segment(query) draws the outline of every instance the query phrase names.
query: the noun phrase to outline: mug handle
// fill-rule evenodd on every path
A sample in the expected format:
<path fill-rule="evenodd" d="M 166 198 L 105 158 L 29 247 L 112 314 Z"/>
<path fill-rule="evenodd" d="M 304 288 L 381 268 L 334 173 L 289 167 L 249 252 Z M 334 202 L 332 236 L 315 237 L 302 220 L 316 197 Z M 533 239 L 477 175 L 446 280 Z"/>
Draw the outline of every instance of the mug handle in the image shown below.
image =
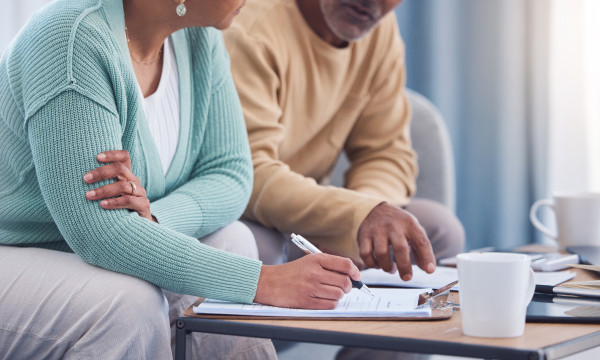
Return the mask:
<path fill-rule="evenodd" d="M 537 210 L 543 206 L 548 206 L 556 215 L 556 212 L 553 201 L 549 199 L 542 199 L 535 202 L 532 206 L 530 210 L 530 219 L 535 228 L 536 228 L 543 233 L 557 242 L 557 234 L 541 223 L 537 217 Z"/>

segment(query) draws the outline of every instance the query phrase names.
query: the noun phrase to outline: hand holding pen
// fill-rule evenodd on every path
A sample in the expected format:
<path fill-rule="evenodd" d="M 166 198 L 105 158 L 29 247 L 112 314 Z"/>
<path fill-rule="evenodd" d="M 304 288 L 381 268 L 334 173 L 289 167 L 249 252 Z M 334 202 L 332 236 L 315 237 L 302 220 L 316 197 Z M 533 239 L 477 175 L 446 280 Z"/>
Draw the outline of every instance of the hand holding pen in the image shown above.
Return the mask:
<path fill-rule="evenodd" d="M 293 234 L 291 236 L 292 242 L 302 250 L 308 253 L 314 254 L 316 253 L 320 253 L 322 252 L 311 243 L 303 237 L 299 235 Z M 363 281 L 350 279 L 353 287 L 358 289 L 362 292 L 371 296 L 375 296 L 374 295 L 367 286 L 361 282 Z"/>
<path fill-rule="evenodd" d="M 277 265 L 262 265 L 254 302 L 281 307 L 311 309 L 333 309 L 337 306 L 340 299 L 352 289 L 351 280 L 360 280 L 360 272 L 350 259 L 328 254 L 318 253 L 305 256 L 293 261 Z"/>

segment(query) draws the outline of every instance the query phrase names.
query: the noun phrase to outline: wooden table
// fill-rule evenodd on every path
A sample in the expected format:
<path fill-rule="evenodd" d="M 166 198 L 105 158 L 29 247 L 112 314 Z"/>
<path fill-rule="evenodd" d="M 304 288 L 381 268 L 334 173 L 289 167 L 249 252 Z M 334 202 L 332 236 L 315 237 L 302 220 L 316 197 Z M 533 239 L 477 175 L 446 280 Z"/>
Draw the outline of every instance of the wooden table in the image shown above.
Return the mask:
<path fill-rule="evenodd" d="M 516 338 L 479 338 L 462 335 L 460 311 L 457 311 L 451 319 L 436 321 L 369 321 L 317 320 L 242 320 L 208 319 L 193 317 L 181 317 L 177 319 L 176 350 L 176 359 L 185 359 L 185 350 L 186 334 L 197 331 L 211 333 L 278 339 L 282 340 L 410 352 L 469 357 L 501 359 L 524 359 L 528 360 L 555 359 L 600 346 L 600 325 L 588 324 L 526 323 L 524 335 Z M 576 280 L 596 279 L 596 275 L 584 270 L 577 270 Z M 453 302 L 458 302 L 458 293 L 451 293 Z"/>

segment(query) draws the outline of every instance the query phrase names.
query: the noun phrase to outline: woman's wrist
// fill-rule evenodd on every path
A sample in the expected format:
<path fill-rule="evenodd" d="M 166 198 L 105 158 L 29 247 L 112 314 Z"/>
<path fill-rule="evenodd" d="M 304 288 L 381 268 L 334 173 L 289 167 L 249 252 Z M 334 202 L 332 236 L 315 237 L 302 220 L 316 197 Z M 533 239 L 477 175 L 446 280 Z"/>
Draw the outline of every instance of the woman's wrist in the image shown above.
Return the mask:
<path fill-rule="evenodd" d="M 269 289 L 269 280 L 273 266 L 271 265 L 266 265 L 262 264 L 259 279 L 257 284 L 257 288 L 254 300 L 257 303 L 268 304 L 269 294 L 270 290 Z"/>

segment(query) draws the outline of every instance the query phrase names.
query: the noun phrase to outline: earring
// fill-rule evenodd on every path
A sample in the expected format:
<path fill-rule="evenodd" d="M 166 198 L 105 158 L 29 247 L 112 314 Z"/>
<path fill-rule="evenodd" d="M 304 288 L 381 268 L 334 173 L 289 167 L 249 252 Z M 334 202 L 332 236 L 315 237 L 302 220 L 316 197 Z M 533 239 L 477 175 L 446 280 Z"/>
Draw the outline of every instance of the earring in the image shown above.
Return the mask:
<path fill-rule="evenodd" d="M 187 9 L 184 3 L 186 1 L 184 0 L 180 0 L 180 4 L 176 7 L 176 11 L 177 15 L 181 17 L 185 15 L 187 11 Z"/>

